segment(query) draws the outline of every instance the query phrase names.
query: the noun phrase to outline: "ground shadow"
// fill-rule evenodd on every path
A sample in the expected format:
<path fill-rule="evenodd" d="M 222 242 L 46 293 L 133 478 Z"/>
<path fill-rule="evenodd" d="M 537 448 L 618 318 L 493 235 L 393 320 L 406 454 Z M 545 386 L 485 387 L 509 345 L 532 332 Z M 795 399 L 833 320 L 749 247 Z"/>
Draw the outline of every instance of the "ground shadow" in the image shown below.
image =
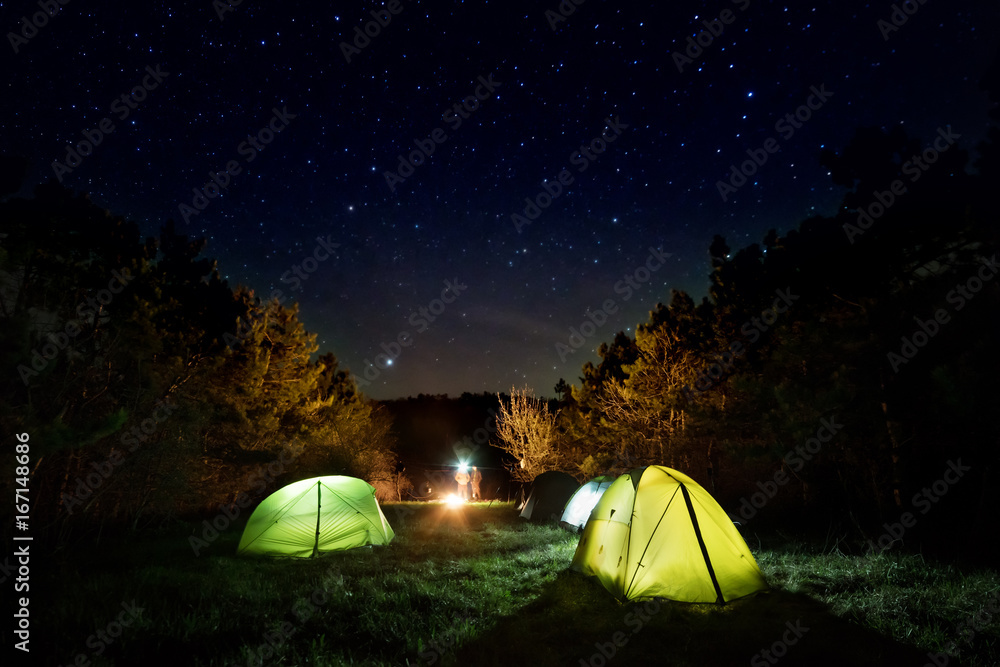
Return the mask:
<path fill-rule="evenodd" d="M 806 595 L 773 590 L 722 606 L 656 601 L 619 605 L 595 579 L 565 571 L 543 589 L 542 595 L 514 616 L 508 616 L 448 657 L 444 664 L 503 666 L 519 664 L 588 666 L 601 667 L 606 664 L 733 665 L 855 665 L 859 666 L 910 665 L 920 667 L 929 661 L 926 654 L 831 614 L 826 605 Z"/>

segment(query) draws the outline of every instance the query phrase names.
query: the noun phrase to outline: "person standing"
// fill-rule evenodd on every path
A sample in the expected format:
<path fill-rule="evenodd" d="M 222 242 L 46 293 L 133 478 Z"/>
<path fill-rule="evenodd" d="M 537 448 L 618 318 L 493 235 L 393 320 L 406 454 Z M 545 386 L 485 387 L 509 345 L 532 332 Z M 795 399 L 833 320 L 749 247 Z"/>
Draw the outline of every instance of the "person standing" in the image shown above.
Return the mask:
<path fill-rule="evenodd" d="M 472 492 L 472 496 L 473 500 L 482 500 L 480 484 L 481 486 L 482 479 L 482 475 L 476 466 L 473 466 L 471 478 Z"/>
<path fill-rule="evenodd" d="M 463 466 L 459 468 L 455 475 L 455 479 L 458 485 L 458 496 L 463 500 L 469 500 L 469 491 L 468 487 L 470 480 L 470 475 Z"/>

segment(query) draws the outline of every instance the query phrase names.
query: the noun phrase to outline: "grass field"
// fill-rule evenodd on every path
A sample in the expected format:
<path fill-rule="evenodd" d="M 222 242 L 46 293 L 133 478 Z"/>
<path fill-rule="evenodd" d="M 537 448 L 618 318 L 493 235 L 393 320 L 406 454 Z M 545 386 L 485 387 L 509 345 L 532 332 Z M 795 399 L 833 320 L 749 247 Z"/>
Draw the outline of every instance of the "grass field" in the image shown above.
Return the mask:
<path fill-rule="evenodd" d="M 578 538 L 560 529 L 524 523 L 510 504 L 471 504 L 457 510 L 436 504 L 401 503 L 382 507 L 398 536 L 390 546 L 357 549 L 310 560 L 271 560 L 234 557 L 242 526 L 232 526 L 196 557 L 187 540 L 195 525 L 153 535 L 114 538 L 74 546 L 37 565 L 38 578 L 56 599 L 38 613 L 31 655 L 57 665 L 550 665 L 659 664 L 682 665 L 925 665 L 928 651 L 939 652 L 953 639 L 961 652 L 946 663 L 979 666 L 1000 664 L 1000 620 L 976 615 L 992 601 L 999 608 L 1000 577 L 993 571 L 964 572 L 914 556 L 892 553 L 864 556 L 823 554 L 783 539 L 763 548 L 750 544 L 773 590 L 725 606 L 681 604 L 661 600 L 621 606 L 595 581 L 567 571 Z"/>

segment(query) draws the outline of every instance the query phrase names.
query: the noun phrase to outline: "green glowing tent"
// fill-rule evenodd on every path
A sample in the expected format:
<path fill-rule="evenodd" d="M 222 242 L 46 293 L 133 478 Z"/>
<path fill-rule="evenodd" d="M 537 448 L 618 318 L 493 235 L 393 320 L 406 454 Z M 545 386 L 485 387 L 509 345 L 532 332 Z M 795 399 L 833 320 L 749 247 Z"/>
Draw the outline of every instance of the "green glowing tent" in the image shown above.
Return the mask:
<path fill-rule="evenodd" d="M 686 602 L 726 602 L 767 588 L 766 582 L 746 544 L 731 520 L 710 494 L 688 476 L 665 466 L 650 466 L 622 475 L 605 491 L 591 513 L 571 566 L 574 570 L 597 577 L 605 587 L 621 601 L 659 597 Z"/>
<path fill-rule="evenodd" d="M 343 550 L 370 544 L 388 544 L 395 536 L 376 500 L 373 487 L 362 480 L 344 476 L 324 476 L 299 481 L 283 487 L 263 500 L 250 516 L 238 547 L 238 554 L 257 554 L 275 556 L 308 557 L 331 551 Z"/>

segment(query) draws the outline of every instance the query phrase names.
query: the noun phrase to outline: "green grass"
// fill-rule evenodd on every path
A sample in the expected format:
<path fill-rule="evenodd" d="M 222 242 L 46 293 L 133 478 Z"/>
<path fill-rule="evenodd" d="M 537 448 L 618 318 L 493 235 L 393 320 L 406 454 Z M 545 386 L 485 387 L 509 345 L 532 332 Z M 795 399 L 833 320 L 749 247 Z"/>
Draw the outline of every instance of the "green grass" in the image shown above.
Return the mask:
<path fill-rule="evenodd" d="M 197 527 L 153 535 L 124 537 L 76 547 L 37 565 L 38 580 L 53 599 L 33 607 L 36 629 L 31 652 L 55 664 L 69 664 L 82 652 L 92 665 L 174 664 L 179 665 L 439 665 L 602 664 L 601 649 L 615 652 L 612 664 L 747 665 L 756 653 L 780 639 L 788 621 L 809 628 L 780 664 L 924 665 L 927 651 L 940 651 L 957 635 L 955 627 L 974 615 L 1000 587 L 996 572 L 966 572 L 903 555 L 847 556 L 817 553 L 794 543 L 754 553 L 774 591 L 724 606 L 659 603 L 619 605 L 597 582 L 567 571 L 578 538 L 557 528 L 523 523 L 510 504 L 471 504 L 456 511 L 437 504 L 401 503 L 383 507 L 398 536 L 390 546 L 357 549 L 310 560 L 276 560 L 234 557 L 242 526 L 232 526 L 196 558 L 186 539 Z M 974 637 L 960 642 L 962 664 L 974 666 L 999 664 L 1000 617 L 979 628 Z M 113 620 L 131 599 L 145 611 L 97 656 L 87 637 Z"/>
<path fill-rule="evenodd" d="M 977 614 L 992 605 L 1000 609 L 1000 574 L 991 570 L 963 572 L 953 566 L 927 561 L 919 555 L 892 552 L 846 557 L 838 553 L 818 554 L 793 543 L 784 548 L 757 553 L 758 562 L 772 586 L 805 593 L 828 604 L 832 613 L 883 634 L 927 651 L 940 652 L 954 639 L 958 644 L 959 652 L 968 665 L 996 665 L 1000 660 L 1000 615 L 985 622 Z M 957 632 L 970 625 L 975 636 Z M 981 624 L 983 631 L 975 631 Z"/>

